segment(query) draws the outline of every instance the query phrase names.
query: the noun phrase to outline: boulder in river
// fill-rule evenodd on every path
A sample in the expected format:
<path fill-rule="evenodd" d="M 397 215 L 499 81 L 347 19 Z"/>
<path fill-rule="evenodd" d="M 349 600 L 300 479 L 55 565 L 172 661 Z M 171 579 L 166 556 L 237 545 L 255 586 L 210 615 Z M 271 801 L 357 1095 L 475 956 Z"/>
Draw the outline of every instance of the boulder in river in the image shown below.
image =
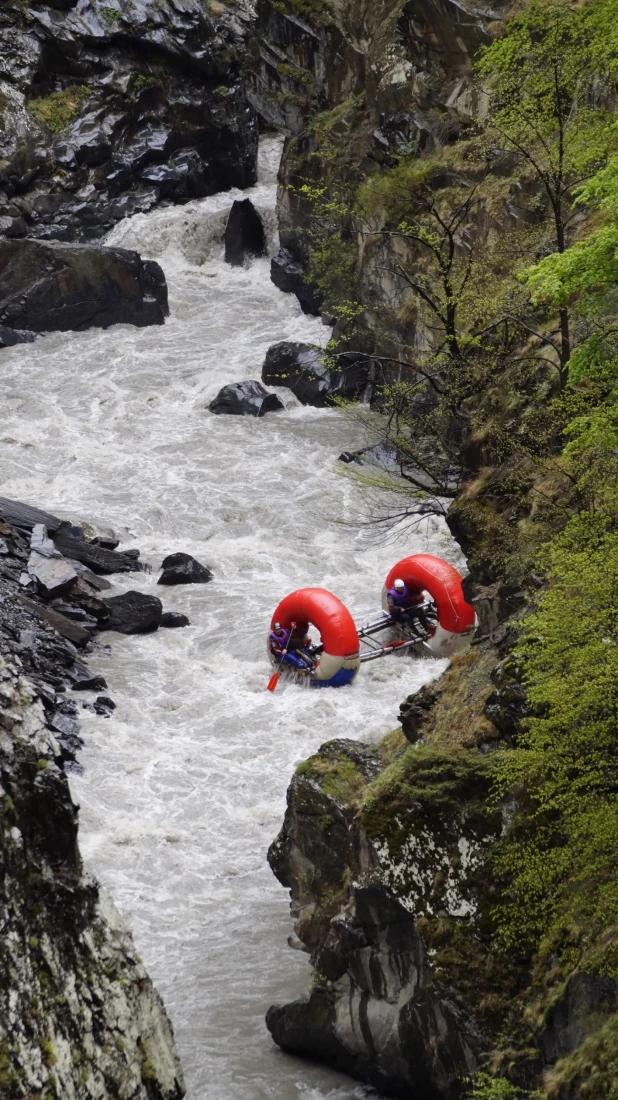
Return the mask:
<path fill-rule="evenodd" d="M 260 257 L 266 254 L 265 234 L 262 219 L 249 199 L 234 201 L 230 213 L 224 234 L 225 252 L 225 261 L 235 266 L 241 266 L 247 257 Z"/>
<path fill-rule="evenodd" d="M 380 442 L 362 448 L 356 451 L 344 451 L 338 457 L 338 461 L 346 464 L 371 465 L 387 470 L 394 470 L 398 468 L 398 453 L 395 447 L 385 442 Z"/>
<path fill-rule="evenodd" d="M 143 261 L 137 252 L 123 249 L 40 241 L 0 239 L 0 325 L 36 332 L 78 330 L 124 323 L 140 326 L 163 323 L 168 311 L 165 277 L 159 265 L 153 261 Z"/>
<path fill-rule="evenodd" d="M 319 316 L 321 307 L 321 298 L 306 281 L 303 266 L 296 261 L 288 250 L 281 247 L 279 251 L 271 261 L 271 281 L 283 292 L 295 294 L 304 313 Z"/>
<path fill-rule="evenodd" d="M 247 380 L 245 381 L 226 385 L 219 392 L 217 396 L 209 405 L 209 410 L 216 415 L 227 414 L 260 417 L 264 416 L 267 412 L 277 411 L 285 407 L 276 394 L 269 393 L 258 380 Z"/>
<path fill-rule="evenodd" d="M 324 366 L 323 359 L 325 353 L 306 344 L 291 342 L 282 342 L 271 346 L 268 350 L 262 371 L 262 381 L 269 385 L 287 386 L 302 404 L 320 407 L 328 405 L 334 398 L 357 399 L 362 396 L 369 379 L 370 365 L 352 357 L 348 360 L 341 357 L 337 366 Z"/>
<path fill-rule="evenodd" d="M 16 330 L 0 324 L 0 348 L 5 348 L 24 343 L 32 342 L 36 339 L 36 334 L 31 332 Z"/>
<path fill-rule="evenodd" d="M 153 632 L 157 630 L 160 624 L 162 613 L 162 603 L 157 597 L 131 590 L 122 594 L 105 600 L 108 613 L 106 620 L 102 625 L 102 629 L 111 630 L 125 634 L 140 634 Z"/>
<path fill-rule="evenodd" d="M 167 628 L 180 628 L 190 625 L 190 620 L 186 615 L 175 612 L 166 612 L 161 616 L 160 626 Z"/>
<path fill-rule="evenodd" d="M 164 585 L 175 585 L 195 583 L 206 583 L 212 579 L 213 574 L 211 570 L 186 553 L 179 552 L 167 556 L 162 563 L 162 574 L 156 583 Z M 164 625 L 178 625 L 168 623 Z"/>

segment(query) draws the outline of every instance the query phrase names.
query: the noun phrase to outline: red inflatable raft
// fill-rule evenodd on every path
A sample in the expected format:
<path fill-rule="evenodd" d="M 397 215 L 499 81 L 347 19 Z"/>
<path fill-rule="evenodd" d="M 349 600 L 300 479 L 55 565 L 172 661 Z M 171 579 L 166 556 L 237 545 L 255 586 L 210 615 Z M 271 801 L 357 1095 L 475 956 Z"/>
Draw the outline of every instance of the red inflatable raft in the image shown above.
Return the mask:
<path fill-rule="evenodd" d="M 311 681 L 313 686 L 342 686 L 353 681 L 360 665 L 358 633 L 352 616 L 343 603 L 329 591 L 317 587 L 298 590 L 285 597 L 278 606 L 272 618 L 271 631 L 276 621 L 288 630 L 295 623 L 290 646 L 301 646 L 310 623 L 318 629 L 324 649 Z"/>
<path fill-rule="evenodd" d="M 444 560 L 428 554 L 417 554 L 400 560 L 389 572 L 386 578 L 382 596 L 382 604 L 384 611 L 388 612 L 387 593 L 397 578 L 401 578 L 407 586 L 422 589 L 429 593 L 437 607 L 438 626 L 434 635 L 425 644 L 436 657 L 451 656 L 460 649 L 475 627 L 475 613 L 473 607 L 466 602 L 462 588 L 462 577 L 454 567 Z"/>

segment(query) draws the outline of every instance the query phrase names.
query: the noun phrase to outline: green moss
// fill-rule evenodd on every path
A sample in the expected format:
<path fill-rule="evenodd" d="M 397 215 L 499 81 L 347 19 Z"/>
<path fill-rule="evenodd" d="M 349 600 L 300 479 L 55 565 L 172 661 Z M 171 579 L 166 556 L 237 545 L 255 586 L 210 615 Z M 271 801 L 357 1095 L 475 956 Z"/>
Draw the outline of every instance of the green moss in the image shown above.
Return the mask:
<path fill-rule="evenodd" d="M 49 1036 L 40 1040 L 40 1047 L 45 1065 L 50 1068 L 57 1063 L 57 1058 L 53 1044 Z"/>
<path fill-rule="evenodd" d="M 559 1061 L 549 1074 L 546 1086 L 546 1096 L 552 1100 L 558 1100 L 561 1095 L 577 1096 L 587 1100 L 618 1100 L 618 1013 L 610 1018 L 604 1026 L 584 1041 L 572 1055 Z"/>
<path fill-rule="evenodd" d="M 49 765 L 49 761 L 44 758 L 39 758 L 37 761 L 37 769 L 41 771 L 46 769 Z"/>
<path fill-rule="evenodd" d="M 72 87 L 62 92 L 56 92 L 46 97 L 29 101 L 27 105 L 28 110 L 38 121 L 44 124 L 53 132 L 58 132 L 64 129 L 79 116 L 83 106 L 92 90 L 86 85 Z"/>
<path fill-rule="evenodd" d="M 377 750 L 382 763 L 385 767 L 392 763 L 405 752 L 410 745 L 399 726 L 387 734 L 381 739 L 377 746 Z"/>
<path fill-rule="evenodd" d="M 415 806 L 432 814 L 447 815 L 461 808 L 464 802 L 482 813 L 486 812 L 485 801 L 490 786 L 491 764 L 487 757 L 460 750 L 445 753 L 427 746 L 416 745 L 410 747 L 381 773 L 366 789 L 361 810 L 362 819 L 370 836 L 382 836 L 385 824 L 401 811 Z"/>
<path fill-rule="evenodd" d="M 158 1077 L 157 1069 L 153 1062 L 150 1058 L 146 1058 L 141 1067 L 141 1076 L 143 1081 L 156 1080 Z"/>
<path fill-rule="evenodd" d="M 6 1040 L 0 1042 L 0 1092 L 4 1091 L 6 1095 L 9 1095 L 11 1090 L 17 1090 L 21 1085 L 19 1072 L 16 1065 L 14 1054 L 14 1050 Z"/>
<path fill-rule="evenodd" d="M 157 78 L 151 75 L 147 76 L 144 74 L 138 74 L 133 84 L 134 91 L 138 93 L 147 88 L 157 86 Z"/>

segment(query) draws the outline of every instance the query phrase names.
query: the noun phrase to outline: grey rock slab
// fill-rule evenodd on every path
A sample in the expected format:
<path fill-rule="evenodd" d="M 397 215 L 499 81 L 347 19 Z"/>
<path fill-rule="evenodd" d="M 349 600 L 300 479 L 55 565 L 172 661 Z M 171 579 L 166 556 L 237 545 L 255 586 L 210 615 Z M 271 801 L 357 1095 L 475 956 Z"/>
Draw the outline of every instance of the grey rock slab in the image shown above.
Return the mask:
<path fill-rule="evenodd" d="M 34 577 L 38 584 L 42 589 L 45 595 L 52 597 L 66 593 L 77 579 L 77 574 L 68 561 L 61 557 L 50 557 L 43 555 L 37 551 L 33 551 L 29 559 L 27 568 L 30 575 Z"/>

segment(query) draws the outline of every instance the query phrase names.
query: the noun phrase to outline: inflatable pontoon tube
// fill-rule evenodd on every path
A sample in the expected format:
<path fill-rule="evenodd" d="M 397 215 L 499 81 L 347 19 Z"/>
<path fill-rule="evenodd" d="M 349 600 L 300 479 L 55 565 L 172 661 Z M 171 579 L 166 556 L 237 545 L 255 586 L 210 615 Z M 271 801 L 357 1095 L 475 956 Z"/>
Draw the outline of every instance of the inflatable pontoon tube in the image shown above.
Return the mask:
<path fill-rule="evenodd" d="M 321 687 L 326 686 L 337 687 L 349 684 L 354 678 L 360 666 L 358 633 L 350 612 L 336 596 L 323 588 L 305 588 L 294 592 L 285 597 L 278 606 L 272 618 L 271 631 L 275 622 L 280 622 L 284 628 L 290 629 L 293 621 L 296 625 L 291 643 L 301 645 L 308 628 L 311 623 L 319 630 L 324 650 L 319 659 L 319 664 L 311 680 L 312 686 Z"/>
<path fill-rule="evenodd" d="M 387 595 L 396 578 L 400 577 L 407 586 L 421 588 L 429 592 L 437 607 L 438 626 L 434 635 L 425 644 L 436 657 L 448 657 L 460 650 L 469 638 L 475 626 L 475 611 L 466 601 L 463 594 L 461 576 L 455 568 L 444 560 L 428 554 L 417 554 L 403 559 L 393 566 L 386 579 L 382 595 L 382 604 L 384 611 L 388 612 Z"/>

